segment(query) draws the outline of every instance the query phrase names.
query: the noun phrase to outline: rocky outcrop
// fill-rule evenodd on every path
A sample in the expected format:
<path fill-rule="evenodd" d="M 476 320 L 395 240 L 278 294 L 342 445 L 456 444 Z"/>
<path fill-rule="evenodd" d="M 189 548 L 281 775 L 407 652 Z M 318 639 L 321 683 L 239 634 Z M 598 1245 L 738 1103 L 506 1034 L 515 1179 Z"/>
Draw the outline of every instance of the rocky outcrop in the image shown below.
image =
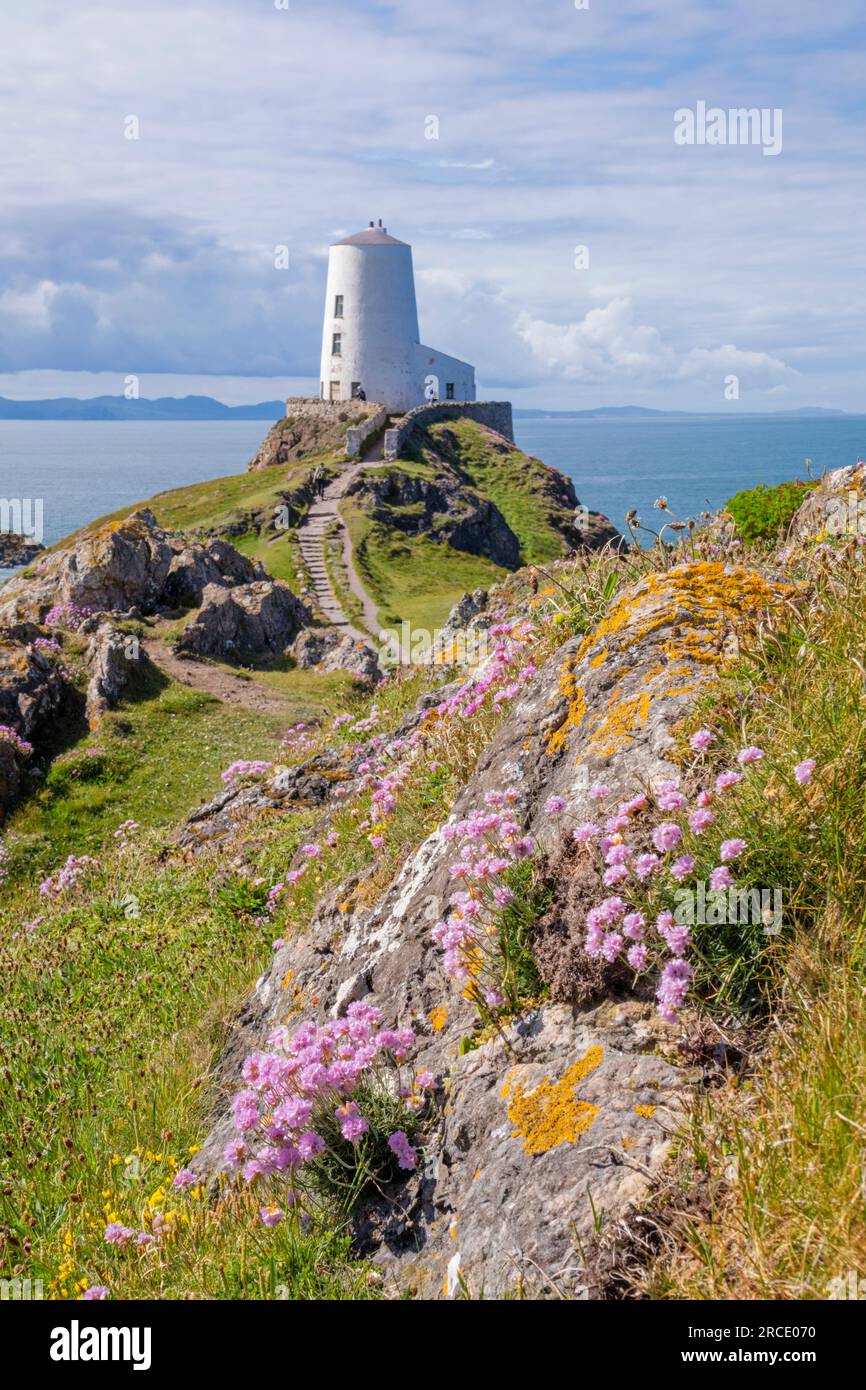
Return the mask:
<path fill-rule="evenodd" d="M 178 642 L 178 650 L 198 655 L 223 658 L 254 654 L 280 655 L 287 652 L 302 626 L 310 620 L 310 612 L 294 595 L 288 585 L 281 581 L 263 580 L 229 589 L 212 583 L 205 588 L 197 618 L 186 626 Z"/>
<path fill-rule="evenodd" d="M 133 672 L 142 660 L 148 660 L 137 638 L 116 629 L 109 623 L 102 623 L 91 637 L 86 656 L 87 665 L 90 671 L 86 697 L 87 720 L 92 730 L 97 728 L 106 710 L 116 705 Z"/>
<path fill-rule="evenodd" d="M 199 603 L 207 586 L 246 584 L 265 576 L 262 566 L 249 561 L 226 542 L 215 538 L 203 544 L 192 543 L 159 527 L 151 511 L 143 509 L 120 521 L 105 524 L 57 553 L 45 557 L 36 576 L 15 578 L 0 591 L 0 622 L 43 621 L 50 609 L 62 605 L 87 612 L 124 612 L 135 606 L 143 613 L 151 613 L 162 607 L 189 606 Z"/>
<path fill-rule="evenodd" d="M 25 627 L 5 631 L 0 637 L 0 818 L 8 811 L 18 796 L 30 741 L 58 711 L 67 691 L 63 670 L 52 657 L 31 645 L 32 631 Z"/>
<path fill-rule="evenodd" d="M 846 537 L 866 543 L 866 463 L 859 461 L 853 465 L 831 471 L 823 476 L 816 488 L 808 494 L 798 509 L 789 527 L 787 540 L 800 541 L 809 538 L 826 538 L 837 541 Z"/>
<path fill-rule="evenodd" d="M 495 505 L 462 480 L 451 467 L 444 465 L 430 478 L 394 467 L 361 473 L 348 487 L 346 495 L 355 498 L 374 521 L 408 535 L 426 535 L 432 540 L 470 554 L 482 556 L 507 569 L 516 569 L 520 563 L 520 548 L 518 540 Z"/>
<path fill-rule="evenodd" d="M 0 532 L 0 568 L 11 568 L 27 565 L 45 550 L 44 545 L 28 536 L 9 532 Z"/>
<path fill-rule="evenodd" d="M 383 673 L 379 665 L 378 656 L 372 645 L 331 629 L 319 628 L 305 628 L 296 639 L 291 649 L 291 655 L 301 669 L 315 669 L 324 672 L 343 670 L 353 676 L 360 686 L 368 689 L 383 679 Z"/>
<path fill-rule="evenodd" d="M 604 514 L 592 511 L 582 505 L 577 497 L 572 480 L 558 470 L 529 455 L 522 455 L 515 445 L 492 430 L 479 426 L 473 426 L 474 444 L 495 468 L 497 459 L 505 461 L 517 456 L 527 479 L 531 479 L 531 505 L 534 513 L 562 538 L 566 549 L 600 549 L 608 545 L 619 547 L 627 544 L 620 532 Z M 473 451 L 453 428 L 436 424 L 420 437 L 419 443 L 451 466 L 465 485 L 478 485 L 473 469 Z"/>
<path fill-rule="evenodd" d="M 537 923 L 532 947 L 554 997 L 516 1022 L 508 1033 L 466 1049 L 474 1027 L 474 1009 L 445 979 L 431 931 L 453 891 L 450 841 L 437 829 L 405 860 L 393 882 L 371 908 L 351 880 L 321 902 L 305 935 L 295 933 L 276 953 L 239 1018 L 226 1073 L 285 1016 L 285 979 L 308 1004 L 296 1021 L 338 1013 L 348 998 L 363 998 L 381 1008 L 389 1024 L 414 1027 L 418 1037 L 413 1064 L 445 1079 L 444 1099 L 426 1137 L 424 1170 L 367 1203 L 355 1216 L 356 1240 L 399 1289 L 408 1285 L 429 1296 L 457 1295 L 463 1285 L 476 1295 L 497 1296 L 513 1292 L 579 1296 L 582 1286 L 580 1251 L 592 1237 L 599 1208 L 616 1221 L 646 1192 L 666 1157 L 687 1076 L 662 1056 L 668 1029 L 638 997 L 619 1000 L 603 979 L 587 982 L 576 962 L 576 933 L 583 927 L 578 884 L 566 858 L 554 866 L 552 904 Z M 568 640 L 526 684 L 456 800 L 451 820 L 483 807 L 486 793 L 515 788 L 514 817 L 543 843 L 551 831 L 546 799 L 561 795 L 575 821 L 592 818 L 591 782 L 603 778 L 617 801 L 679 775 L 670 758 L 676 724 L 712 682 L 732 638 L 793 592 L 744 568 L 709 563 L 684 565 L 650 576 L 620 596 L 593 633 Z M 204 1173 L 218 1171 L 230 1121 L 220 1121 L 196 1161 Z"/>
<path fill-rule="evenodd" d="M 286 403 L 286 416 L 274 425 L 249 463 L 248 470 L 255 471 L 289 465 L 313 454 L 342 452 L 345 447 L 347 429 L 362 425 L 366 419 L 380 410 L 380 406 L 371 402 L 356 401 L 333 403 L 310 398 L 290 398 Z"/>

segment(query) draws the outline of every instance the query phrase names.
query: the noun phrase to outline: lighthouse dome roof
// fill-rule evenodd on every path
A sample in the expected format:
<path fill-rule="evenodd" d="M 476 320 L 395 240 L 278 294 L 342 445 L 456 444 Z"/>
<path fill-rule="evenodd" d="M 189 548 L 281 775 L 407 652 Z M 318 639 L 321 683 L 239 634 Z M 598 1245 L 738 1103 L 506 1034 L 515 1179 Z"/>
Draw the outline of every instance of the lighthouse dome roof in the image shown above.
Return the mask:
<path fill-rule="evenodd" d="M 386 230 L 380 226 L 371 225 L 365 229 L 338 241 L 333 245 L 391 245 L 402 246 L 407 244 L 389 235 Z"/>

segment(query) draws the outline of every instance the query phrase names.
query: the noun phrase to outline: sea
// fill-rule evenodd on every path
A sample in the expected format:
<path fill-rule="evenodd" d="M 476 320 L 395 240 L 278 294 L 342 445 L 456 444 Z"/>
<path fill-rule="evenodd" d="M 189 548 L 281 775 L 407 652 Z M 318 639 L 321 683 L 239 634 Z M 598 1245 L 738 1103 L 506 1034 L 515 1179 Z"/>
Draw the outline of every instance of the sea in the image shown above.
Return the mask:
<path fill-rule="evenodd" d="M 602 512 L 622 528 L 626 512 L 634 507 L 650 527 L 659 521 L 653 502 L 664 496 L 671 512 L 683 519 L 717 508 L 739 490 L 763 483 L 770 485 L 849 464 L 866 455 L 866 416 L 815 418 L 648 417 L 627 419 L 554 417 L 515 418 L 516 442 L 523 449 L 571 477 L 579 500 L 591 510 Z M 0 500 L 42 501 L 43 543 L 51 544 L 96 517 L 171 488 L 243 471 L 268 429 L 267 421 L 145 422 L 123 421 L 0 421 Z M 11 573 L 0 569 L 0 581 Z"/>

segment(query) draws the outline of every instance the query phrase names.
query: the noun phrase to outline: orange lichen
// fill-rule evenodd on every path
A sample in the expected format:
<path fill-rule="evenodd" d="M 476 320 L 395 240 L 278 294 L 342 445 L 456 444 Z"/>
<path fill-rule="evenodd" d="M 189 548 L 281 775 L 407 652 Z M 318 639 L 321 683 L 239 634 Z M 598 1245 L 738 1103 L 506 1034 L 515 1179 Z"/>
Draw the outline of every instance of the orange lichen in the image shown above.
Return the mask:
<path fill-rule="evenodd" d="M 607 757 L 628 743 L 646 724 L 652 702 L 661 697 L 671 698 L 692 691 L 703 666 L 721 664 L 726 654 L 726 639 L 735 631 L 755 621 L 764 610 L 796 591 L 792 585 L 775 584 L 753 571 L 716 562 L 683 564 L 669 571 L 651 574 L 617 600 L 597 628 L 583 640 L 576 652 L 563 666 L 560 676 L 560 693 L 568 703 L 564 721 L 547 736 L 547 752 L 554 755 L 567 748 L 572 732 L 582 726 L 588 730 L 588 748 Z M 590 668 L 598 668 L 611 652 L 623 654 L 662 629 L 666 635 L 659 648 L 662 662 L 639 672 L 640 690 L 624 689 L 629 673 L 626 669 L 597 712 L 587 710 L 587 693 L 578 678 L 578 670 L 587 658 Z"/>
<path fill-rule="evenodd" d="M 514 1127 L 512 1138 L 522 1138 L 524 1150 L 531 1155 L 544 1153 L 564 1143 L 573 1143 L 590 1128 L 597 1116 L 600 1107 L 577 1099 L 574 1091 L 582 1080 L 599 1066 L 603 1058 L 603 1048 L 594 1045 L 555 1082 L 546 1077 L 531 1091 L 525 1091 L 520 1081 L 514 1079 L 514 1069 L 507 1078 L 501 1093 L 508 1102 L 508 1116 Z"/>
<path fill-rule="evenodd" d="M 447 1008 L 440 1006 L 433 1009 L 429 1016 L 431 1027 L 434 1032 L 439 1032 L 444 1028 L 447 1017 Z"/>
<path fill-rule="evenodd" d="M 654 1113 L 656 1108 L 654 1105 L 644 1104 L 640 1104 L 635 1107 L 635 1113 L 641 1117 L 647 1119 L 651 1118 Z"/>

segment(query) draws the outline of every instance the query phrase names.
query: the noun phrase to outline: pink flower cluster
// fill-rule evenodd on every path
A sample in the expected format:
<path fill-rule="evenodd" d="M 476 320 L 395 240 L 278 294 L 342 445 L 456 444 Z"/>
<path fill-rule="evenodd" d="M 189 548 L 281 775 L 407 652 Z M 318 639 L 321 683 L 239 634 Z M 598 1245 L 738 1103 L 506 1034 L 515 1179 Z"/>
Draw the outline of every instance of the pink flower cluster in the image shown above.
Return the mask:
<path fill-rule="evenodd" d="M 96 866 L 97 861 L 88 856 L 77 856 L 70 854 L 62 867 L 47 878 L 40 885 L 38 894 L 51 900 L 55 900 L 67 891 L 75 886 L 83 875 L 88 869 Z"/>
<path fill-rule="evenodd" d="M 44 624 L 50 627 L 57 627 L 77 632 L 86 619 L 94 615 L 94 610 L 89 607 L 79 605 L 73 602 L 61 602 L 51 607 L 45 615 Z"/>
<path fill-rule="evenodd" d="M 256 760 L 237 760 L 221 773 L 221 779 L 226 786 L 233 786 L 238 780 L 263 776 L 274 768 L 270 761 Z"/>
<path fill-rule="evenodd" d="M 603 884 L 620 890 L 592 907 L 587 914 L 584 948 L 588 956 L 612 963 L 623 957 L 637 974 L 661 967 L 657 993 L 659 1012 L 666 1020 L 673 1020 L 682 1006 L 693 971 L 685 958 L 691 943 L 690 925 L 677 922 L 669 909 L 658 911 L 651 930 L 648 920 L 654 889 L 662 899 L 671 891 L 670 880 L 679 885 L 695 876 L 697 861 L 695 855 L 678 853 L 685 829 L 677 820 L 663 820 L 649 833 L 653 850 L 638 851 L 632 840 L 642 832 L 637 818 L 649 805 L 648 797 L 641 795 L 623 803 L 600 825 L 589 821 L 575 827 L 572 839 L 601 855 Z M 708 833 L 715 822 L 714 804 L 724 793 L 742 782 L 742 774 L 731 770 L 718 773 L 713 788 L 699 791 L 692 807 L 675 782 L 662 782 L 654 799 L 659 811 L 678 814 L 696 842 Z M 721 892 L 733 886 L 735 881 L 729 866 L 749 849 L 745 838 L 731 837 L 720 841 L 712 855 L 719 861 L 708 873 L 710 891 Z M 755 766 L 765 755 L 761 748 L 752 745 L 740 751 L 736 761 L 743 767 Z M 708 730 L 699 730 L 690 741 L 695 752 L 704 753 L 714 738 Z M 815 769 L 814 760 L 806 760 L 793 770 L 798 782 L 809 782 Z M 608 787 L 595 787 L 589 794 L 600 803 L 610 795 Z"/>
<path fill-rule="evenodd" d="M 31 755 L 33 751 L 33 745 L 19 735 L 15 729 L 8 725 L 0 724 L 0 741 L 8 743 L 23 757 L 27 757 Z"/>
<path fill-rule="evenodd" d="M 284 1174 L 294 1189 L 304 1165 L 319 1158 L 329 1145 L 319 1129 L 328 1129 L 331 1117 L 336 1118 L 342 1138 L 357 1146 L 371 1127 L 359 1104 L 367 1084 L 386 1086 L 382 1072 L 405 1060 L 415 1040 L 413 1030 L 382 1028 L 380 1010 L 361 1001 L 350 1003 L 345 1017 L 322 1024 L 304 1023 L 292 1033 L 282 1026 L 268 1038 L 268 1052 L 255 1052 L 246 1059 L 242 1072 L 246 1087 L 235 1095 L 232 1105 L 235 1127 L 240 1137 L 227 1143 L 223 1157 L 230 1167 L 241 1168 L 247 1182 Z M 410 1167 L 402 1130 L 392 1136 L 390 1143 L 402 1167 Z"/>
<path fill-rule="evenodd" d="M 497 916 L 512 900 L 513 894 L 504 877 L 514 864 L 533 855 L 536 848 L 534 838 L 523 834 L 510 809 L 518 798 L 517 790 L 510 788 L 502 792 L 490 791 L 485 794 L 486 809 L 473 811 L 467 818 L 441 828 L 442 838 L 456 846 L 458 856 L 450 867 L 451 878 L 461 886 L 449 898 L 450 911 L 446 919 L 436 923 L 431 934 L 442 950 L 445 971 L 456 984 L 464 987 L 475 1002 L 496 1009 L 504 1002 L 501 960 L 497 948 Z"/>
<path fill-rule="evenodd" d="M 515 621 L 494 626 L 489 629 L 489 635 L 498 638 L 492 654 L 480 674 L 472 676 L 444 701 L 426 713 L 424 718 L 439 717 L 472 717 L 490 700 L 490 706 L 495 709 L 512 700 L 536 673 L 536 666 L 530 661 L 511 679 L 507 678 L 525 648 L 535 636 L 535 629 L 525 622 Z"/>

